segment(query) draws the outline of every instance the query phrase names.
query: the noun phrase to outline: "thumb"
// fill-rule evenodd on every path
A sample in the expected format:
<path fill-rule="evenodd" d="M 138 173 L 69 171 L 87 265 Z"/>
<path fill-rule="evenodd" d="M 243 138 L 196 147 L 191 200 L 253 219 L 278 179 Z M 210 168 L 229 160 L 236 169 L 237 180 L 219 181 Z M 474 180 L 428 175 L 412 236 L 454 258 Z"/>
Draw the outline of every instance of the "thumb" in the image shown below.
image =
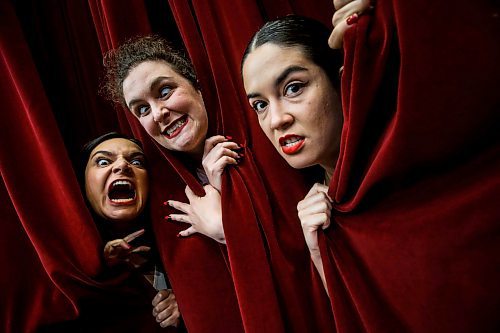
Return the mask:
<path fill-rule="evenodd" d="M 178 235 L 182 237 L 187 237 L 196 233 L 198 233 L 197 232 L 193 226 L 190 227 L 180 232 L 179 233 Z"/>
<path fill-rule="evenodd" d="M 199 198 L 198 197 L 191 189 L 188 185 L 187 185 L 185 189 L 185 193 L 189 201 L 190 202 L 192 202 L 195 198 Z"/>

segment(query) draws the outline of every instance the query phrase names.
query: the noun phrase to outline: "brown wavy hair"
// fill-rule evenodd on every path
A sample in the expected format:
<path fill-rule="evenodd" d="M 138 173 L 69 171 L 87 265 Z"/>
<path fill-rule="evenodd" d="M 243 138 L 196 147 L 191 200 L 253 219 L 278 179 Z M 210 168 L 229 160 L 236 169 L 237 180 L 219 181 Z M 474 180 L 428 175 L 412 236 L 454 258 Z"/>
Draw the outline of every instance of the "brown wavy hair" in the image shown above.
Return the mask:
<path fill-rule="evenodd" d="M 119 103 L 126 107 L 123 92 L 123 82 L 133 68 L 146 61 L 165 61 L 173 70 L 187 79 L 192 84 L 195 89 L 200 90 L 199 85 L 193 65 L 188 56 L 181 50 L 174 47 L 162 37 L 155 35 L 131 38 L 122 44 L 117 48 L 109 51 L 104 55 L 103 62 L 105 70 L 105 75 L 99 91 L 104 97 L 114 102 Z"/>

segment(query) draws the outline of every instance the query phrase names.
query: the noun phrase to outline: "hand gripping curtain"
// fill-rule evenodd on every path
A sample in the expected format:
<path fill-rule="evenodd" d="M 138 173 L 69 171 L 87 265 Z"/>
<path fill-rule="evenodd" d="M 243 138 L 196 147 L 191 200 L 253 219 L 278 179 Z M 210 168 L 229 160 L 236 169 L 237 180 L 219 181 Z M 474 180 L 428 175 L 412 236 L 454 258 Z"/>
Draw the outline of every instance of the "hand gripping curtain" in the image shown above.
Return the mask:
<path fill-rule="evenodd" d="M 499 328 L 500 289 L 498 282 L 500 278 L 500 211 L 498 207 L 500 176 L 499 133 L 500 39 L 499 6 L 490 1 L 469 2 L 378 1 L 372 14 L 363 17 L 345 35 L 345 65 L 342 80 L 342 95 L 345 123 L 342 135 L 341 152 L 329 191 L 335 203 L 332 224 L 320 241 L 336 325 L 339 332 L 496 332 Z"/>
<path fill-rule="evenodd" d="M 169 1 L 184 41 L 198 72 L 206 105 L 217 114 L 217 133 L 232 136 L 236 142 L 243 143 L 245 147 L 243 161 L 236 167 L 230 167 L 223 177 L 222 198 L 223 220 L 230 266 L 245 332 L 332 332 L 334 328 L 326 294 L 322 290 L 321 282 L 311 264 L 296 211 L 296 204 L 307 192 L 307 183 L 304 175 L 288 167 L 265 137 L 257 123 L 255 114 L 249 109 L 241 82 L 239 70 L 241 57 L 247 43 L 254 32 L 263 24 L 262 13 L 253 1 L 233 1 L 231 5 L 201 1 Z M 283 0 L 284 8 L 264 4 L 260 9 L 280 16 L 291 13 L 291 6 Z M 321 3 L 326 8 L 332 4 Z"/>

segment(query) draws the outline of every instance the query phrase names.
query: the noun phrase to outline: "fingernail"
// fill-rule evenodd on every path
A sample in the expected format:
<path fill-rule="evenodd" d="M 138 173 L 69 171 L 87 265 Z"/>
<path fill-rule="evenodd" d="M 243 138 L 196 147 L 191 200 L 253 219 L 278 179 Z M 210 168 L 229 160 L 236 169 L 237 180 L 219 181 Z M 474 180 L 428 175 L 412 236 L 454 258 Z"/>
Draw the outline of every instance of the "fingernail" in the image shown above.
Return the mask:
<path fill-rule="evenodd" d="M 226 139 L 231 140 L 234 138 L 231 136 L 225 136 Z"/>
<path fill-rule="evenodd" d="M 237 145 L 242 148 L 246 147 L 247 146 L 243 143 Z"/>
<path fill-rule="evenodd" d="M 244 153 L 240 153 L 237 155 L 241 158 L 245 156 L 245 154 Z"/>
<path fill-rule="evenodd" d="M 131 248 L 131 246 L 129 244 L 125 243 L 124 245 L 127 250 Z"/>
<path fill-rule="evenodd" d="M 167 206 L 168 205 L 168 201 L 165 201 L 164 200 L 163 205 Z"/>
<path fill-rule="evenodd" d="M 170 221 L 172 219 L 170 215 L 168 215 L 164 217 L 165 220 Z"/>
<path fill-rule="evenodd" d="M 182 237 L 181 236 L 181 234 L 179 233 L 175 236 L 178 238 Z"/>
<path fill-rule="evenodd" d="M 358 22 L 359 17 L 357 13 L 353 13 L 355 14 L 350 15 L 346 20 L 347 25 L 352 25 Z"/>

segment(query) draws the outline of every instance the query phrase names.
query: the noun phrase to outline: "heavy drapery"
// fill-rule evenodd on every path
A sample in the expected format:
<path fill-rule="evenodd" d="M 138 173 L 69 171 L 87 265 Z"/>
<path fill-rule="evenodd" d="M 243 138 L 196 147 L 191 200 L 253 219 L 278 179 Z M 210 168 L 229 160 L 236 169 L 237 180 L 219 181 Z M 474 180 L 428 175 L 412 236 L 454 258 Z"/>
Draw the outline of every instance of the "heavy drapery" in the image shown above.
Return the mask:
<path fill-rule="evenodd" d="M 331 318 L 320 311 L 326 301 L 304 250 L 298 226 L 289 222 L 295 220 L 294 211 L 273 209 L 273 204 L 286 207 L 281 194 L 272 193 L 274 174 L 262 174 L 262 170 L 280 168 L 288 170 L 270 145 L 261 133 L 247 107 L 239 77 L 239 61 L 245 45 L 252 33 L 267 19 L 293 12 L 318 17 L 328 24 L 332 7 L 329 1 L 317 1 L 314 6 L 305 1 L 244 1 L 207 3 L 203 1 L 127 1 L 88 1 L 70 2 L 52 0 L 44 3 L 8 1 L 1 2 L 2 98 L 6 112 L 1 122 L 2 219 L 4 223 L 2 264 L 9 273 L 2 274 L 2 330 L 6 332 L 60 331 L 77 330 L 82 315 L 89 321 L 105 318 L 109 323 L 99 328 L 105 331 L 146 331 L 152 329 L 148 295 L 138 295 L 131 282 L 107 281 L 96 281 L 102 267 L 101 260 L 102 242 L 81 196 L 71 161 L 76 161 L 79 147 L 87 140 L 106 131 L 117 130 L 133 133 L 143 140 L 153 165 L 153 181 L 166 185 L 153 190 L 151 204 L 153 223 L 164 264 L 175 292 L 188 329 L 193 332 L 220 331 L 253 331 L 316 330 L 317 325 L 326 325 Z M 161 218 L 168 212 L 161 202 L 167 198 L 185 199 L 182 193 L 187 182 L 198 194 L 202 190 L 177 159 L 156 147 L 129 115 L 104 103 L 97 95 L 103 53 L 129 37 L 156 32 L 175 42 L 179 41 L 177 26 L 198 71 L 211 121 L 211 132 L 230 134 L 238 141 L 256 149 L 248 151 L 243 165 L 226 179 L 224 198 L 244 198 L 224 207 L 225 220 L 239 222 L 243 214 L 251 216 L 242 227 L 228 231 L 228 250 L 200 236 L 180 240 L 174 235 L 185 226 L 165 223 Z M 302 176 L 290 170 L 285 172 L 298 179 L 289 183 L 289 206 L 294 207 L 303 183 Z M 230 263 L 237 281 L 234 287 L 230 277 Z M 292 292 L 297 283 L 305 283 L 304 289 Z M 250 241 L 239 244 L 248 229 Z M 262 236 L 267 234 L 271 236 L 269 249 Z M 245 267 L 251 267 L 254 275 L 244 275 Z M 282 241 L 290 251 L 280 249 Z M 256 256 L 244 263 L 249 254 Z M 307 314 L 299 310 L 309 307 Z M 286 222 L 274 222 L 276 217 Z"/>
<path fill-rule="evenodd" d="M 337 329 L 341 332 L 496 332 L 500 329 L 499 310 L 500 248 L 500 167 L 499 142 L 500 32 L 499 5 L 490 1 L 466 2 L 378 1 L 373 15 L 363 17 L 345 37 L 345 66 L 342 82 L 345 124 L 342 135 L 341 154 L 329 189 L 335 204 L 332 225 L 320 240 Z"/>

